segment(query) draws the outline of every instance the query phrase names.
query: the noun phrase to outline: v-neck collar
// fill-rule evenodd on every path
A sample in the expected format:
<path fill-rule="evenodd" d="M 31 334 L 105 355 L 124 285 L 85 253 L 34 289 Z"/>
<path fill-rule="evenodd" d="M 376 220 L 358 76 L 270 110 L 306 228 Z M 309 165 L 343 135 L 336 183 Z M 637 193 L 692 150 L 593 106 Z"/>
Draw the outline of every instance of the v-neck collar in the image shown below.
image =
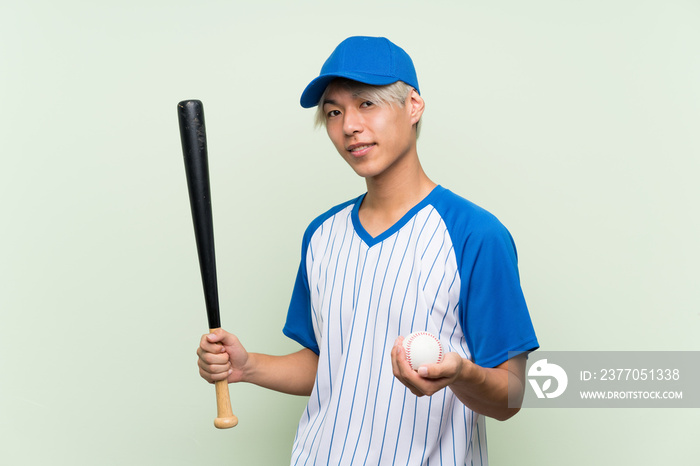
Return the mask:
<path fill-rule="evenodd" d="M 353 223 L 354 228 L 358 235 L 369 248 L 380 243 L 397 232 L 421 210 L 427 205 L 431 203 L 433 199 L 445 190 L 441 185 L 437 185 L 429 194 L 413 207 L 399 220 L 386 230 L 375 237 L 371 236 L 365 229 L 361 223 L 359 217 L 359 209 L 366 195 L 366 193 L 357 198 L 351 214 L 351 218 Z"/>

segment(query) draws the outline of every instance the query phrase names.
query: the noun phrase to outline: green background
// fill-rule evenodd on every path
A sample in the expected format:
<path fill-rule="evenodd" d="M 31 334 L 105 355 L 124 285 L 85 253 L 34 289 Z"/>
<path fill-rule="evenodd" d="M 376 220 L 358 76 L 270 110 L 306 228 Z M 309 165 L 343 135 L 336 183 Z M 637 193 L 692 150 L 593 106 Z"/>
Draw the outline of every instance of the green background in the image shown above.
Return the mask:
<path fill-rule="evenodd" d="M 312 130 L 312 112 L 297 105 L 300 93 L 338 42 L 350 35 L 385 35 L 412 54 L 427 105 L 418 151 L 431 178 L 493 212 L 511 230 L 518 247 L 522 281 L 543 350 L 697 350 L 700 325 L 698 178 L 700 171 L 700 4 L 695 1 L 350 1 L 22 1 L 0 5 L 0 154 L 0 215 L 0 462 L 10 465 L 286 464 L 304 400 L 247 386 L 230 387 L 239 426 L 229 431 L 214 430 L 214 389 L 197 376 L 195 347 L 207 328 L 179 141 L 176 106 L 181 99 L 202 99 L 207 119 L 222 320 L 251 350 L 282 354 L 298 348 L 280 334 L 299 258 L 301 234 L 309 221 L 325 209 L 364 191 L 364 184 L 339 158 L 322 130 Z M 507 422 L 488 421 L 492 465 L 689 464 L 699 452 L 696 440 L 700 411 L 691 409 L 526 409 Z"/>

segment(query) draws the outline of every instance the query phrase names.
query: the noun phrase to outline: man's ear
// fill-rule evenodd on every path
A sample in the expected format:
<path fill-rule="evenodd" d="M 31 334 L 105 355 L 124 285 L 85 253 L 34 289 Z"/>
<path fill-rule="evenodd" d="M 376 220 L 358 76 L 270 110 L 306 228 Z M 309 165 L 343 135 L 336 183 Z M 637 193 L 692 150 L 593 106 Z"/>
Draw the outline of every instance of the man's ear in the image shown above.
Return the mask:
<path fill-rule="evenodd" d="M 420 119 L 423 113 L 425 107 L 425 103 L 419 93 L 413 88 L 406 99 L 408 105 L 406 106 L 410 112 L 411 124 L 416 125 Z"/>

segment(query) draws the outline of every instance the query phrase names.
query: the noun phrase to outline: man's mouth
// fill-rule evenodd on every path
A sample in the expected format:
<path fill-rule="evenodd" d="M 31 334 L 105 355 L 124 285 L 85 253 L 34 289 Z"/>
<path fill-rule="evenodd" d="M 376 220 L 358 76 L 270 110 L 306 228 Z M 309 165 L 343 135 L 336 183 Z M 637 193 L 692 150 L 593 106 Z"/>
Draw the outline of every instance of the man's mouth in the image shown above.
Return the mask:
<path fill-rule="evenodd" d="M 348 150 L 352 155 L 357 157 L 362 156 L 369 152 L 369 150 L 376 144 L 356 144 L 348 147 Z"/>

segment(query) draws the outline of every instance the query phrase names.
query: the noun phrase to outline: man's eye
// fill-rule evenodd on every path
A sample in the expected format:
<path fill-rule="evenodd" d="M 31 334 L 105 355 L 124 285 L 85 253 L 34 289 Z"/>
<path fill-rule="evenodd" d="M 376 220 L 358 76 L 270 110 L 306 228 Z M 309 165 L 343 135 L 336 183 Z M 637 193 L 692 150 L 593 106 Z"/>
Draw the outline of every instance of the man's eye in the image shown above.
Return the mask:
<path fill-rule="evenodd" d="M 362 103 L 361 106 L 362 107 L 364 108 L 369 107 L 374 105 L 374 103 L 370 101 L 366 101 Z"/>
<path fill-rule="evenodd" d="M 341 113 L 337 110 L 332 110 L 327 113 L 327 117 L 332 117 L 337 116 Z"/>

